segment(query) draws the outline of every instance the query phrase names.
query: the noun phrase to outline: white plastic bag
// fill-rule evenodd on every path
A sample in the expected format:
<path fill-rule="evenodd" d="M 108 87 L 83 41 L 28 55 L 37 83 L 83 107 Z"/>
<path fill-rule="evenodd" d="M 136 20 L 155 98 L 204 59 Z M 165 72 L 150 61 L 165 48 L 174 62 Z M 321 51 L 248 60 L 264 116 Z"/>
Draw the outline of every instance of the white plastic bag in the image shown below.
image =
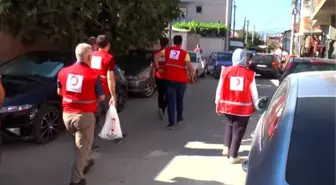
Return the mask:
<path fill-rule="evenodd" d="M 117 139 L 123 137 L 119 119 L 117 111 L 114 105 L 112 105 L 110 106 L 105 118 L 105 122 L 101 132 L 99 135 L 102 139 L 111 140 Z"/>

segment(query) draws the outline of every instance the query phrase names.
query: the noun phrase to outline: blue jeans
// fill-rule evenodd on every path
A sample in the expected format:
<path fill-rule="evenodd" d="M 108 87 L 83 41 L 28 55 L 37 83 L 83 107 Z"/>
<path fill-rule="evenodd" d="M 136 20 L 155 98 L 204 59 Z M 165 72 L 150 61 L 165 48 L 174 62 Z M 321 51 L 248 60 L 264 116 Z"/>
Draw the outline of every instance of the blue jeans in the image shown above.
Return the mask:
<path fill-rule="evenodd" d="M 176 121 L 175 116 L 175 108 L 177 112 L 177 121 L 179 121 L 183 120 L 183 101 L 184 95 L 187 85 L 186 83 L 183 83 L 171 81 L 167 81 L 166 84 L 166 94 L 168 102 L 168 110 L 169 126 L 171 126 L 175 125 Z"/>

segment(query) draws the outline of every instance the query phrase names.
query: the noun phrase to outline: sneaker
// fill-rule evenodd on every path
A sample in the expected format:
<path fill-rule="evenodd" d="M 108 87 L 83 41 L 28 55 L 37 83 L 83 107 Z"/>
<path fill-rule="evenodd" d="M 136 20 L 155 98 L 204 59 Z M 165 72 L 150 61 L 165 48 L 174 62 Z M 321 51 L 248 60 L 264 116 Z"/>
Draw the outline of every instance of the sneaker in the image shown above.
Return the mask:
<path fill-rule="evenodd" d="M 231 164 L 236 164 L 240 162 L 240 158 L 238 157 L 235 158 L 231 157 L 229 159 Z"/>
<path fill-rule="evenodd" d="M 170 130 L 174 130 L 174 126 L 173 125 L 169 125 L 166 127 Z"/>
<path fill-rule="evenodd" d="M 72 182 L 72 183 L 69 184 L 71 185 L 86 185 L 86 180 L 85 179 L 81 179 L 80 182 L 76 183 Z"/>
<path fill-rule="evenodd" d="M 224 148 L 222 152 L 223 157 L 224 156 L 227 156 L 228 154 L 228 149 L 225 145 Z"/>
<path fill-rule="evenodd" d="M 115 142 L 118 144 L 120 144 L 124 142 L 127 136 L 124 132 L 123 135 L 123 136 L 124 137 L 115 139 Z"/>
<path fill-rule="evenodd" d="M 94 164 L 94 159 L 89 159 L 88 162 L 83 171 L 84 174 L 88 173 Z"/>
<path fill-rule="evenodd" d="M 160 107 L 158 110 L 159 117 L 163 122 L 164 120 L 164 112 Z"/>
<path fill-rule="evenodd" d="M 94 152 L 98 150 L 99 148 L 99 146 L 94 144 L 93 143 L 91 150 L 91 152 Z"/>
<path fill-rule="evenodd" d="M 253 138 L 255 134 L 255 132 L 254 130 L 251 134 L 252 139 Z"/>
<path fill-rule="evenodd" d="M 184 119 L 180 119 L 182 120 L 178 120 L 177 123 L 178 124 L 180 124 L 184 122 Z"/>

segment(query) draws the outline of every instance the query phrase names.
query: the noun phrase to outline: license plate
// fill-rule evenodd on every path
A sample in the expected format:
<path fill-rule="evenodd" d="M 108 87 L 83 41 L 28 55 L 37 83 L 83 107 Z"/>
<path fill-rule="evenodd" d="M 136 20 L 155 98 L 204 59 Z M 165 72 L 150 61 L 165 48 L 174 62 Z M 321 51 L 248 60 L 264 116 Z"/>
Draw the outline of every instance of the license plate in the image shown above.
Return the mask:
<path fill-rule="evenodd" d="M 263 67 L 264 68 L 268 66 L 264 65 L 257 64 L 257 67 Z"/>

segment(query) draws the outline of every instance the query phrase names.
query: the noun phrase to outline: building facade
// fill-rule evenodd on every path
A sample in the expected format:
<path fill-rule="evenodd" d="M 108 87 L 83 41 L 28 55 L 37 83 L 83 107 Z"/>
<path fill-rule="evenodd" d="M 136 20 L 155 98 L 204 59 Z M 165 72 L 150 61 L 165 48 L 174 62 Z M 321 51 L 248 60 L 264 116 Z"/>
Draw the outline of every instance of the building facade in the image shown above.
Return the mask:
<path fill-rule="evenodd" d="M 219 21 L 223 23 L 225 22 L 226 14 L 226 0 L 181 0 L 181 3 L 180 8 L 183 13 L 184 14 L 182 18 L 186 20 L 192 20 L 206 22 L 215 22 Z"/>

